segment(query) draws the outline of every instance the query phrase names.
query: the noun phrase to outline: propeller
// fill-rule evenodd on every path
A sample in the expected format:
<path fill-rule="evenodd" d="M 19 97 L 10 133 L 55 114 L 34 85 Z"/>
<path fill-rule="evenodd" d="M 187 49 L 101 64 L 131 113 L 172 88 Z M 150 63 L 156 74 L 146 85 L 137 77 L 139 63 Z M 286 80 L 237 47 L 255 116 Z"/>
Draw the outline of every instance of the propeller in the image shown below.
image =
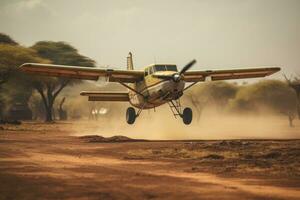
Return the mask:
<path fill-rule="evenodd" d="M 174 82 L 179 82 L 186 71 L 188 71 L 196 62 L 195 58 L 194 60 L 191 61 L 183 67 L 181 71 L 173 74 L 171 75 L 156 75 L 154 76 L 160 78 L 165 79 L 173 79 Z"/>
<path fill-rule="evenodd" d="M 196 62 L 195 58 L 194 60 L 191 61 L 182 68 L 182 70 L 178 73 L 173 74 L 172 77 L 175 82 L 179 82 L 186 71 L 188 71 Z"/>
<path fill-rule="evenodd" d="M 196 62 L 195 58 L 194 60 L 193 60 L 183 67 L 183 68 L 179 73 L 179 75 L 182 75 L 183 74 L 191 68 Z"/>

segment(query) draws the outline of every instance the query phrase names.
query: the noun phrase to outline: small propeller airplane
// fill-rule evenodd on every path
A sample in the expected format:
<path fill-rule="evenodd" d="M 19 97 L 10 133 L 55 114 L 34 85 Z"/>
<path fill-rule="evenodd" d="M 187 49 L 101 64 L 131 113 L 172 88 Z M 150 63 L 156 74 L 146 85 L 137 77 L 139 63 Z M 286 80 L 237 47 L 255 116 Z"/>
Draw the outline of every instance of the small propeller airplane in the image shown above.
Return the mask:
<path fill-rule="evenodd" d="M 20 66 L 20 70 L 27 73 L 50 76 L 98 81 L 99 77 L 105 77 L 110 82 L 118 82 L 129 90 L 126 92 L 110 92 L 88 91 L 84 91 L 79 94 L 87 96 L 89 101 L 114 101 L 129 102 L 133 107 L 129 107 L 126 112 L 126 120 L 128 124 L 133 124 L 138 116 L 141 114 L 142 110 L 147 109 L 155 108 L 166 103 L 168 103 L 174 116 L 178 116 L 182 118 L 183 122 L 187 125 L 192 122 L 192 112 L 191 108 L 187 107 L 182 110 L 180 102 L 180 98 L 187 89 L 199 82 L 203 82 L 209 80 L 214 81 L 236 79 L 265 77 L 281 70 L 277 67 L 263 68 L 220 70 L 196 71 L 188 71 L 197 62 L 194 59 L 178 71 L 176 64 L 153 64 L 146 67 L 142 70 L 134 70 L 132 56 L 130 52 L 127 58 L 127 70 L 119 70 L 102 68 L 83 67 L 59 65 L 32 63 L 26 63 Z M 187 83 L 192 83 L 187 86 L 184 85 Z M 136 112 L 133 106 L 139 110 Z"/>

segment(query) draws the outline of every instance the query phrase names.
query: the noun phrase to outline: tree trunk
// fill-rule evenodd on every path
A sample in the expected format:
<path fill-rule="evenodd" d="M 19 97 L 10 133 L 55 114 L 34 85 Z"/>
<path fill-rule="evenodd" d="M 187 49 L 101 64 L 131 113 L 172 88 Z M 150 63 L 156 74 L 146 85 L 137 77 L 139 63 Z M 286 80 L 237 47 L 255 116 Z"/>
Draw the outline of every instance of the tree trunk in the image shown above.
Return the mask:
<path fill-rule="evenodd" d="M 52 108 L 48 107 L 45 106 L 46 116 L 46 117 L 45 121 L 48 122 L 52 122 L 53 121 L 52 114 Z"/>
<path fill-rule="evenodd" d="M 297 106 L 297 110 L 298 118 L 300 121 L 300 92 L 297 92 L 297 100 L 298 98 Z"/>
<path fill-rule="evenodd" d="M 63 105 L 65 101 L 65 96 L 61 101 L 59 105 L 58 114 L 59 112 L 59 119 L 62 120 L 67 120 L 67 112 L 63 109 Z"/>
<path fill-rule="evenodd" d="M 50 90 L 49 92 L 47 89 L 48 97 L 47 99 L 46 97 L 43 90 L 39 88 L 39 89 L 36 90 L 39 92 L 40 96 L 41 95 L 45 110 L 46 114 L 45 112 L 45 122 L 52 122 L 53 120 L 52 112 L 53 110 L 53 100 L 49 94 Z"/>
<path fill-rule="evenodd" d="M 290 127 L 294 127 L 293 122 L 293 117 L 292 116 L 288 116 L 289 120 L 289 125 Z"/>
<path fill-rule="evenodd" d="M 35 88 L 41 96 L 43 101 L 46 113 L 45 120 L 45 122 L 53 122 L 53 107 L 55 100 L 58 95 L 62 90 L 62 89 L 66 87 L 69 82 L 69 80 L 62 81 L 60 85 L 48 84 L 43 85 L 41 84 L 37 84 Z M 45 94 L 44 92 L 45 90 Z M 43 87 L 44 86 L 46 87 Z"/>
<path fill-rule="evenodd" d="M 300 102 L 297 107 L 298 118 L 300 121 Z"/>

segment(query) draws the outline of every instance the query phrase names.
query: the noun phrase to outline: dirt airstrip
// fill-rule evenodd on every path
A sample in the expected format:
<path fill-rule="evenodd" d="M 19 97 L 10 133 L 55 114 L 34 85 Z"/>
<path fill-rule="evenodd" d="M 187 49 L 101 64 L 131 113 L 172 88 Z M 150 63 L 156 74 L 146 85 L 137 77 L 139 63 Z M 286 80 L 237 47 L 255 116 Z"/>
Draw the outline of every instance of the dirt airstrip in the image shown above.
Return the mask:
<path fill-rule="evenodd" d="M 300 199 L 300 140 L 213 140 L 165 141 L 133 140 L 124 136 L 120 136 L 107 138 L 93 135 L 80 137 L 72 136 L 69 127 L 73 123 L 65 124 L 57 123 L 51 124 L 25 123 L 19 126 L 5 125 L 0 132 L 0 199 L 139 199 Z"/>

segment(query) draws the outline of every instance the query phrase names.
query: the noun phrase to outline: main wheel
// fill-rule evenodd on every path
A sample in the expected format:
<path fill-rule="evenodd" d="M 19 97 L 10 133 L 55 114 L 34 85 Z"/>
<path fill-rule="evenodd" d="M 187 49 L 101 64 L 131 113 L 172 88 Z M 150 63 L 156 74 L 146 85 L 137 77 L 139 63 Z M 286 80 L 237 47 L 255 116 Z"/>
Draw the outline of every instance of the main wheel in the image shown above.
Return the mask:
<path fill-rule="evenodd" d="M 136 117 L 136 113 L 134 108 L 133 107 L 129 107 L 128 109 L 127 107 L 126 116 L 126 120 L 128 124 L 133 124 L 135 121 Z"/>
<path fill-rule="evenodd" d="M 188 107 L 184 109 L 183 112 L 182 118 L 185 125 L 186 124 L 187 125 L 191 123 L 192 119 L 192 112 L 191 108 L 188 108 Z"/>

